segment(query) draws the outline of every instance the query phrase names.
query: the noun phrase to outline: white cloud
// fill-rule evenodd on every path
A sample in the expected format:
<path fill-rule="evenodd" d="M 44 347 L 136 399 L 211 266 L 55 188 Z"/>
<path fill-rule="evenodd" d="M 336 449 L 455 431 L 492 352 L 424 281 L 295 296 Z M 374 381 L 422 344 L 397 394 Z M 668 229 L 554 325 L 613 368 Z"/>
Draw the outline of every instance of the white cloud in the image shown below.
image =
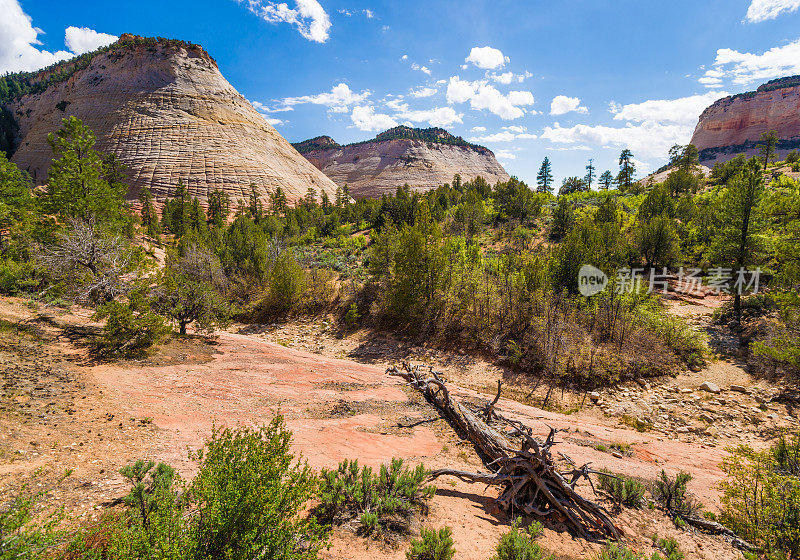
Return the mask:
<path fill-rule="evenodd" d="M 473 133 L 474 132 L 484 132 L 487 130 L 486 127 L 482 126 L 476 126 L 472 128 Z"/>
<path fill-rule="evenodd" d="M 401 60 L 405 61 L 409 58 L 407 54 L 403 54 L 401 57 Z"/>
<path fill-rule="evenodd" d="M 473 47 L 470 52 L 469 56 L 464 61 L 470 63 L 479 68 L 492 70 L 500 68 L 511 60 L 503 54 L 501 50 L 486 46 L 484 47 Z"/>
<path fill-rule="evenodd" d="M 428 87 L 420 87 L 415 90 L 411 90 L 409 94 L 415 98 L 423 98 L 432 96 L 437 93 L 437 89 Z"/>
<path fill-rule="evenodd" d="M 629 148 L 638 156 L 646 158 L 661 158 L 665 157 L 670 147 L 676 144 L 685 144 L 690 139 L 694 126 L 690 125 L 670 123 L 666 124 L 652 121 L 645 121 L 636 125 L 629 123 L 623 127 L 594 126 L 579 124 L 568 128 L 562 127 L 557 122 L 551 127 L 545 127 L 544 131 L 540 134 L 540 138 L 559 144 L 588 144 L 619 148 Z"/>
<path fill-rule="evenodd" d="M 340 83 L 332 88 L 330 92 L 326 92 L 314 95 L 284 98 L 281 102 L 284 107 L 291 109 L 294 105 L 305 104 L 313 104 L 326 106 L 330 108 L 332 112 L 347 112 L 349 107 L 362 102 L 368 98 L 371 94 L 370 90 L 365 90 L 359 93 L 354 93 L 346 83 Z"/>
<path fill-rule="evenodd" d="M 514 78 L 513 72 L 505 72 L 501 74 L 492 74 L 491 77 L 495 82 L 506 85 L 510 84 Z"/>
<path fill-rule="evenodd" d="M 3 15 L 0 19 L 0 75 L 10 72 L 33 71 L 96 49 L 114 42 L 118 38 L 113 35 L 97 32 L 91 29 L 71 26 L 65 30 L 65 44 L 69 50 L 60 50 L 52 52 L 37 47 L 42 44 L 38 37 L 44 31 L 33 26 L 31 17 L 24 12 L 18 0 L 0 0 L 0 11 Z"/>
<path fill-rule="evenodd" d="M 328 40 L 331 24 L 329 16 L 317 0 L 295 0 L 295 9 L 290 8 L 286 3 L 278 3 L 266 0 L 237 0 L 241 2 L 245 1 L 250 12 L 270 23 L 279 23 L 284 22 L 295 26 L 303 38 L 323 44 Z"/>
<path fill-rule="evenodd" d="M 114 35 L 98 32 L 85 27 L 78 27 L 70 26 L 65 31 L 65 43 L 68 48 L 77 55 L 93 51 L 117 41 L 118 37 Z"/>
<path fill-rule="evenodd" d="M 695 125 L 701 112 L 716 100 L 727 95 L 727 92 L 710 92 L 706 94 L 690 96 L 671 100 L 649 100 L 641 103 L 621 105 L 614 105 L 611 110 L 615 115 L 613 119 L 638 122 L 652 121 L 664 123 L 668 122 L 689 125 Z"/>
<path fill-rule="evenodd" d="M 267 115 L 262 115 L 262 116 L 267 123 L 273 126 L 277 126 L 281 125 L 286 124 L 286 121 L 279 119 L 266 116 Z"/>
<path fill-rule="evenodd" d="M 350 117 L 355 127 L 363 131 L 382 131 L 397 126 L 398 122 L 389 115 L 385 114 L 375 113 L 373 106 L 355 106 Z"/>
<path fill-rule="evenodd" d="M 0 11 L 3 15 L 0 19 L 0 75 L 10 72 L 27 71 L 35 70 L 72 57 L 73 53 L 66 51 L 51 52 L 39 49 L 36 45 L 42 45 L 37 36 L 43 31 L 33 27 L 31 17 L 25 14 L 17 0 L 0 0 Z"/>
<path fill-rule="evenodd" d="M 374 12 L 372 10 L 368 9 L 363 9 L 362 12 L 368 19 L 372 19 L 375 18 Z"/>
<path fill-rule="evenodd" d="M 790 13 L 796 11 L 800 6 L 800 0 L 752 0 L 746 15 L 746 22 L 755 23 L 777 18 L 781 14 L 785 12 Z"/>
<path fill-rule="evenodd" d="M 744 85 L 754 82 L 800 73 L 800 38 L 783 46 L 775 47 L 761 54 L 744 53 L 728 48 L 719 49 L 712 69 L 706 71 L 700 82 L 709 87 L 720 85 L 722 77 L 732 79 L 733 83 L 739 85 Z"/>
<path fill-rule="evenodd" d="M 505 120 L 511 120 L 522 117 L 527 111 L 521 107 L 534 105 L 534 96 L 528 91 L 510 91 L 506 96 L 484 80 L 472 82 L 465 80 L 461 80 L 459 76 L 450 77 L 447 90 L 447 99 L 449 103 L 464 103 L 469 101 L 471 108 L 475 110 L 487 110 Z"/>
<path fill-rule="evenodd" d="M 551 102 L 551 106 L 550 115 L 562 115 L 571 112 L 575 112 L 584 114 L 588 113 L 588 109 L 580 105 L 580 98 L 576 97 L 570 97 L 563 95 L 557 95 Z"/>
<path fill-rule="evenodd" d="M 420 71 L 430 76 L 431 72 L 431 71 L 428 67 L 424 66 L 422 66 L 418 65 L 420 64 L 414 63 L 410 66 L 413 70 Z"/>
<path fill-rule="evenodd" d="M 470 141 L 477 142 L 486 142 L 490 143 L 507 142 L 511 142 L 516 140 L 529 139 L 536 139 L 537 136 L 528 132 L 526 128 L 521 126 L 506 126 L 499 132 L 490 135 L 478 136 L 470 138 Z"/>
<path fill-rule="evenodd" d="M 504 160 L 514 160 L 516 159 L 516 155 L 511 152 L 507 150 L 500 150 L 495 152 L 495 156 L 499 159 Z"/>
<path fill-rule="evenodd" d="M 488 75 L 492 80 L 496 82 L 504 85 L 508 85 L 515 81 L 519 83 L 523 82 L 534 75 L 528 71 L 517 75 L 510 71 L 502 73 L 492 73 Z"/>
<path fill-rule="evenodd" d="M 416 123 L 425 122 L 431 126 L 440 127 L 447 127 L 457 123 L 460 124 L 463 116 L 450 107 L 442 107 L 424 110 L 409 110 L 407 106 L 395 115 L 398 118 Z"/>

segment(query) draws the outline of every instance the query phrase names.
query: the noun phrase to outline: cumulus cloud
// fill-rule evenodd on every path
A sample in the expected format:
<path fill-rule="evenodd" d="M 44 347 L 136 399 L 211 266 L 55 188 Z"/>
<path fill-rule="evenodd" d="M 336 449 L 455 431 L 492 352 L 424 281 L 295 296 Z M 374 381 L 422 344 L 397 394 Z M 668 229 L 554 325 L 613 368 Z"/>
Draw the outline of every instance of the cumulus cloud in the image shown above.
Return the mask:
<path fill-rule="evenodd" d="M 451 107 L 439 107 L 430 109 L 416 110 L 411 110 L 406 106 L 399 112 L 394 117 L 415 123 L 427 122 L 430 126 L 445 127 L 462 123 L 462 119 L 463 115 L 459 114 Z"/>
<path fill-rule="evenodd" d="M 621 120 L 639 122 L 651 121 L 664 122 L 692 125 L 696 124 L 699 116 L 705 108 L 721 97 L 725 97 L 729 93 L 722 91 L 717 91 L 670 100 L 648 100 L 641 103 L 612 106 L 611 110 L 614 114 L 614 120 Z"/>
<path fill-rule="evenodd" d="M 777 18 L 780 14 L 793 12 L 800 8 L 800 0 L 752 0 L 746 15 L 746 21 L 752 23 L 756 23 Z"/>
<path fill-rule="evenodd" d="M 523 107 L 534 105 L 534 96 L 528 91 L 511 91 L 505 95 L 484 80 L 471 82 L 455 76 L 450 78 L 447 89 L 447 99 L 449 103 L 464 103 L 469 102 L 472 109 L 479 110 L 487 110 L 505 120 L 511 120 L 522 117 L 527 111 Z"/>
<path fill-rule="evenodd" d="M 301 36 L 308 40 L 320 43 L 324 43 L 328 40 L 331 24 L 329 16 L 317 0 L 295 0 L 295 8 L 291 8 L 285 3 L 280 3 L 264 0 L 237 0 L 241 3 L 244 2 L 251 13 L 270 23 L 288 23 L 296 27 Z"/>
<path fill-rule="evenodd" d="M 718 49 L 713 68 L 706 71 L 699 82 L 709 87 L 715 87 L 721 84 L 723 78 L 731 79 L 736 85 L 744 85 L 754 82 L 800 73 L 800 38 L 783 46 L 773 48 L 760 54 L 741 52 L 729 48 Z"/>
<path fill-rule="evenodd" d="M 526 139 L 536 139 L 537 135 L 527 132 L 527 128 L 520 126 L 507 126 L 502 128 L 502 130 L 496 133 L 482 136 L 478 136 L 470 138 L 470 141 L 475 142 L 485 142 L 489 143 L 508 142 Z"/>
<path fill-rule="evenodd" d="M 506 150 L 499 150 L 495 152 L 495 156 L 499 159 L 502 160 L 514 160 L 516 159 L 516 155 L 510 151 Z"/>
<path fill-rule="evenodd" d="M 581 100 L 577 97 L 570 97 L 563 95 L 557 95 L 551 102 L 551 106 L 550 115 L 562 115 L 571 112 L 575 112 L 584 114 L 588 113 L 588 109 L 580 105 Z"/>
<path fill-rule="evenodd" d="M 533 76 L 528 70 L 521 74 L 515 74 L 509 70 L 508 72 L 498 73 L 492 73 L 488 75 L 492 80 L 496 82 L 504 85 L 508 85 L 514 82 L 522 83 L 525 80 Z"/>
<path fill-rule="evenodd" d="M 612 127 L 600 125 L 593 126 L 581 124 L 570 127 L 561 127 L 557 122 L 551 127 L 545 127 L 544 131 L 540 134 L 540 138 L 559 144 L 581 145 L 588 144 L 619 148 L 629 148 L 638 156 L 646 158 L 661 158 L 665 157 L 670 147 L 676 144 L 685 144 L 690 138 L 694 127 L 682 124 L 668 123 L 662 123 L 651 121 L 645 121 L 636 125 L 629 123 L 623 127 Z"/>
<path fill-rule="evenodd" d="M 93 51 L 115 42 L 118 38 L 117 36 L 105 33 L 100 33 L 89 28 L 69 26 L 65 31 L 65 43 L 68 48 L 77 55 Z"/>
<path fill-rule="evenodd" d="M 473 133 L 474 132 L 484 132 L 487 130 L 486 127 L 482 126 L 476 126 L 472 128 Z"/>
<path fill-rule="evenodd" d="M 428 87 L 420 87 L 415 90 L 411 90 L 409 93 L 411 97 L 418 98 L 423 98 L 432 96 L 437 93 L 437 89 Z"/>
<path fill-rule="evenodd" d="M 284 98 L 281 102 L 284 108 L 291 110 L 293 106 L 303 104 L 312 104 L 326 106 L 333 112 L 343 113 L 348 111 L 350 106 L 361 103 L 368 98 L 371 94 L 370 90 L 365 90 L 359 93 L 353 92 L 346 83 L 340 83 L 332 88 L 330 92 L 324 92 L 319 94 Z"/>
<path fill-rule="evenodd" d="M 411 67 L 413 70 L 420 71 L 428 75 L 432 74 L 431 73 L 431 70 L 427 67 L 426 66 L 422 66 L 416 63 L 412 63 Z"/>
<path fill-rule="evenodd" d="M 41 49 L 37 46 L 42 44 L 38 37 L 44 31 L 33 26 L 31 17 L 26 14 L 17 0 L 0 0 L 0 12 L 4 15 L 0 20 L 0 74 L 23 71 L 33 71 L 97 48 L 117 40 L 115 36 L 96 32 L 87 28 L 69 27 L 65 33 L 65 44 L 71 51 L 61 50 L 53 52 Z"/>
<path fill-rule="evenodd" d="M 511 60 L 503 54 L 501 50 L 487 46 L 483 47 L 473 47 L 470 52 L 469 56 L 464 61 L 470 63 L 481 69 L 494 70 L 502 67 Z"/>
<path fill-rule="evenodd" d="M 387 114 L 375 113 L 373 106 L 357 106 L 352 109 L 351 118 L 354 126 L 360 130 L 365 131 L 382 131 L 397 126 L 398 122 L 394 118 Z"/>

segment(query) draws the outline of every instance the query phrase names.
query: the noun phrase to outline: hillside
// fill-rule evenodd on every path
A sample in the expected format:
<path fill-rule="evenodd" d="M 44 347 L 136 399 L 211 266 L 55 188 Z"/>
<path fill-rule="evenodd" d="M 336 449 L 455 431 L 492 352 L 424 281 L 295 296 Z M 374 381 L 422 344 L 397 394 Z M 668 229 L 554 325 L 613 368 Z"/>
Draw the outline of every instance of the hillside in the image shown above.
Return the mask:
<path fill-rule="evenodd" d="M 12 160 L 21 168 L 27 170 L 38 184 L 45 183 L 52 153 L 46 141 L 47 134 L 58 129 L 63 118 L 74 114 L 96 133 L 98 150 L 116 154 L 129 168 L 130 196 L 135 196 L 139 188 L 148 186 L 157 200 L 163 200 L 181 179 L 187 186 L 190 193 L 204 201 L 208 193 L 218 188 L 227 192 L 233 201 L 247 198 L 254 183 L 263 196 L 267 190 L 282 186 L 291 202 L 298 199 L 310 188 L 334 194 L 335 185 L 297 153 L 291 146 L 223 77 L 214 61 L 200 46 L 178 41 L 146 39 L 125 35 L 112 46 L 31 75 L 16 75 L 14 81 L 4 80 L 4 129 L 11 142 Z M 8 89 L 10 82 L 17 90 Z"/>
<path fill-rule="evenodd" d="M 348 184 L 354 196 L 379 196 L 384 193 L 393 192 L 399 186 L 409 184 L 414 190 L 426 190 L 451 181 L 455 174 L 460 174 L 464 181 L 481 176 L 491 184 L 508 180 L 509 175 L 497 161 L 490 149 L 469 143 L 440 128 L 416 129 L 404 126 L 399 126 L 379 134 L 374 139 L 342 146 L 329 137 L 323 136 L 293 144 L 307 159 L 339 185 Z"/>
<path fill-rule="evenodd" d="M 717 161 L 725 161 L 739 154 L 755 154 L 761 133 L 774 130 L 778 133 L 779 140 L 777 151 L 779 159 L 792 150 L 800 147 L 800 76 L 793 76 L 770 81 L 760 86 L 757 90 L 723 98 L 715 102 L 702 113 L 690 142 L 700 150 L 700 162 L 710 165 Z"/>

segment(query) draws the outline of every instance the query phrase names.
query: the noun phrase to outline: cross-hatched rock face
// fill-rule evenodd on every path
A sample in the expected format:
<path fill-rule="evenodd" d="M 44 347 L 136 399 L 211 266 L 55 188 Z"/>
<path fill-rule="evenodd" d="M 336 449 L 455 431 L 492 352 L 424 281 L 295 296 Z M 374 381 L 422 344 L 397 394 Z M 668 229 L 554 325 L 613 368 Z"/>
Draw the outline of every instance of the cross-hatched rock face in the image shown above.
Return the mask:
<path fill-rule="evenodd" d="M 131 197 L 135 197 L 142 186 L 149 186 L 157 201 L 163 201 L 182 179 L 190 193 L 204 201 L 215 188 L 225 190 L 234 202 L 249 197 L 253 183 L 261 197 L 280 185 L 291 202 L 299 199 L 311 188 L 334 196 L 336 185 L 305 159 L 224 79 L 213 60 L 202 49 L 160 44 L 154 45 L 135 45 L 97 55 L 86 68 L 77 72 L 68 80 L 50 87 L 42 93 L 26 96 L 8 106 L 19 125 L 19 144 L 12 161 L 30 172 L 38 184 L 44 184 L 53 154 L 46 140 L 47 134 L 58 129 L 64 116 L 75 115 L 97 134 L 99 151 L 115 153 L 128 167 Z"/>
<path fill-rule="evenodd" d="M 427 190 L 452 181 L 454 174 L 460 174 L 464 182 L 480 175 L 490 183 L 509 180 L 509 175 L 497 161 L 491 151 L 485 148 L 443 144 L 412 139 L 383 140 L 306 152 L 302 154 L 336 183 L 340 185 L 348 184 L 351 192 L 355 197 L 368 196 L 378 197 L 385 193 L 392 193 L 399 187 L 406 184 L 417 190 Z"/>

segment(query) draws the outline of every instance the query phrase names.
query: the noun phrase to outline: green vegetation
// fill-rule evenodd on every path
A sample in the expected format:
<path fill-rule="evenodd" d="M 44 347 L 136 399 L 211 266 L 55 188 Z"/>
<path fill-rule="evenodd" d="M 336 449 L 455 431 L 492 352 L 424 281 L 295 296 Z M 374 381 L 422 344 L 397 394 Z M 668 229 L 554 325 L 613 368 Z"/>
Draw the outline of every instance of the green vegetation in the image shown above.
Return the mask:
<path fill-rule="evenodd" d="M 598 475 L 598 485 L 601 490 L 607 493 L 618 503 L 633 508 L 638 508 L 642 506 L 644 502 L 645 486 L 641 482 L 623 475 L 614 474 L 604 470 L 602 474 Z"/>
<path fill-rule="evenodd" d="M 692 478 L 690 474 L 682 471 L 677 474 L 674 478 L 670 478 L 663 469 L 659 477 L 652 484 L 651 491 L 656 502 L 675 518 L 682 516 L 688 516 L 695 515 L 701 508 L 700 504 L 691 496 L 687 489 L 686 485 Z"/>
<path fill-rule="evenodd" d="M 438 530 L 422 527 L 421 532 L 420 539 L 412 540 L 409 551 L 406 554 L 407 560 L 450 560 L 454 557 L 455 553 L 454 543 L 452 537 L 452 531 L 449 527 L 445 527 Z"/>
<path fill-rule="evenodd" d="M 492 560 L 547 560 L 553 558 L 551 555 L 545 555 L 541 547 L 535 540 L 543 533 L 543 528 L 541 524 L 535 521 L 530 524 L 526 528 L 522 528 L 516 520 L 510 530 L 502 535 L 496 547 L 496 555 L 492 557 Z"/>
<path fill-rule="evenodd" d="M 731 454 L 724 459 L 722 467 L 728 477 L 720 484 L 723 491 L 721 521 L 750 542 L 760 547 L 772 558 L 797 558 L 800 553 L 800 434 L 781 438 L 768 449 L 758 452 L 748 446 L 740 446 L 730 450 Z"/>
<path fill-rule="evenodd" d="M 66 557 L 76 560 L 104 558 L 127 559 L 159 558 L 180 560 L 229 558 L 234 559 L 314 559 L 325 542 L 326 532 L 314 519 L 303 514 L 303 508 L 314 492 L 317 479 L 306 465 L 296 462 L 290 451 L 291 433 L 286 430 L 282 418 L 278 417 L 263 428 L 214 429 L 205 447 L 192 456 L 198 463 L 198 473 L 191 482 L 183 482 L 170 466 L 141 460 L 121 469 L 120 473 L 131 483 L 131 491 L 123 500 L 125 511 L 120 514 L 109 514 L 93 525 L 83 527 L 68 541 Z"/>
<path fill-rule="evenodd" d="M 405 529 L 411 516 L 418 511 L 425 511 L 426 502 L 435 494 L 435 486 L 422 486 L 428 473 L 421 464 L 414 469 L 404 468 L 402 459 L 393 459 L 389 465 L 382 465 L 377 474 L 369 467 L 359 468 L 358 461 L 343 461 L 336 470 L 322 469 L 320 477 L 321 481 L 319 493 L 320 504 L 316 511 L 318 517 L 327 523 L 339 524 L 352 519 L 360 519 L 364 533 L 370 534 L 391 529 Z"/>

